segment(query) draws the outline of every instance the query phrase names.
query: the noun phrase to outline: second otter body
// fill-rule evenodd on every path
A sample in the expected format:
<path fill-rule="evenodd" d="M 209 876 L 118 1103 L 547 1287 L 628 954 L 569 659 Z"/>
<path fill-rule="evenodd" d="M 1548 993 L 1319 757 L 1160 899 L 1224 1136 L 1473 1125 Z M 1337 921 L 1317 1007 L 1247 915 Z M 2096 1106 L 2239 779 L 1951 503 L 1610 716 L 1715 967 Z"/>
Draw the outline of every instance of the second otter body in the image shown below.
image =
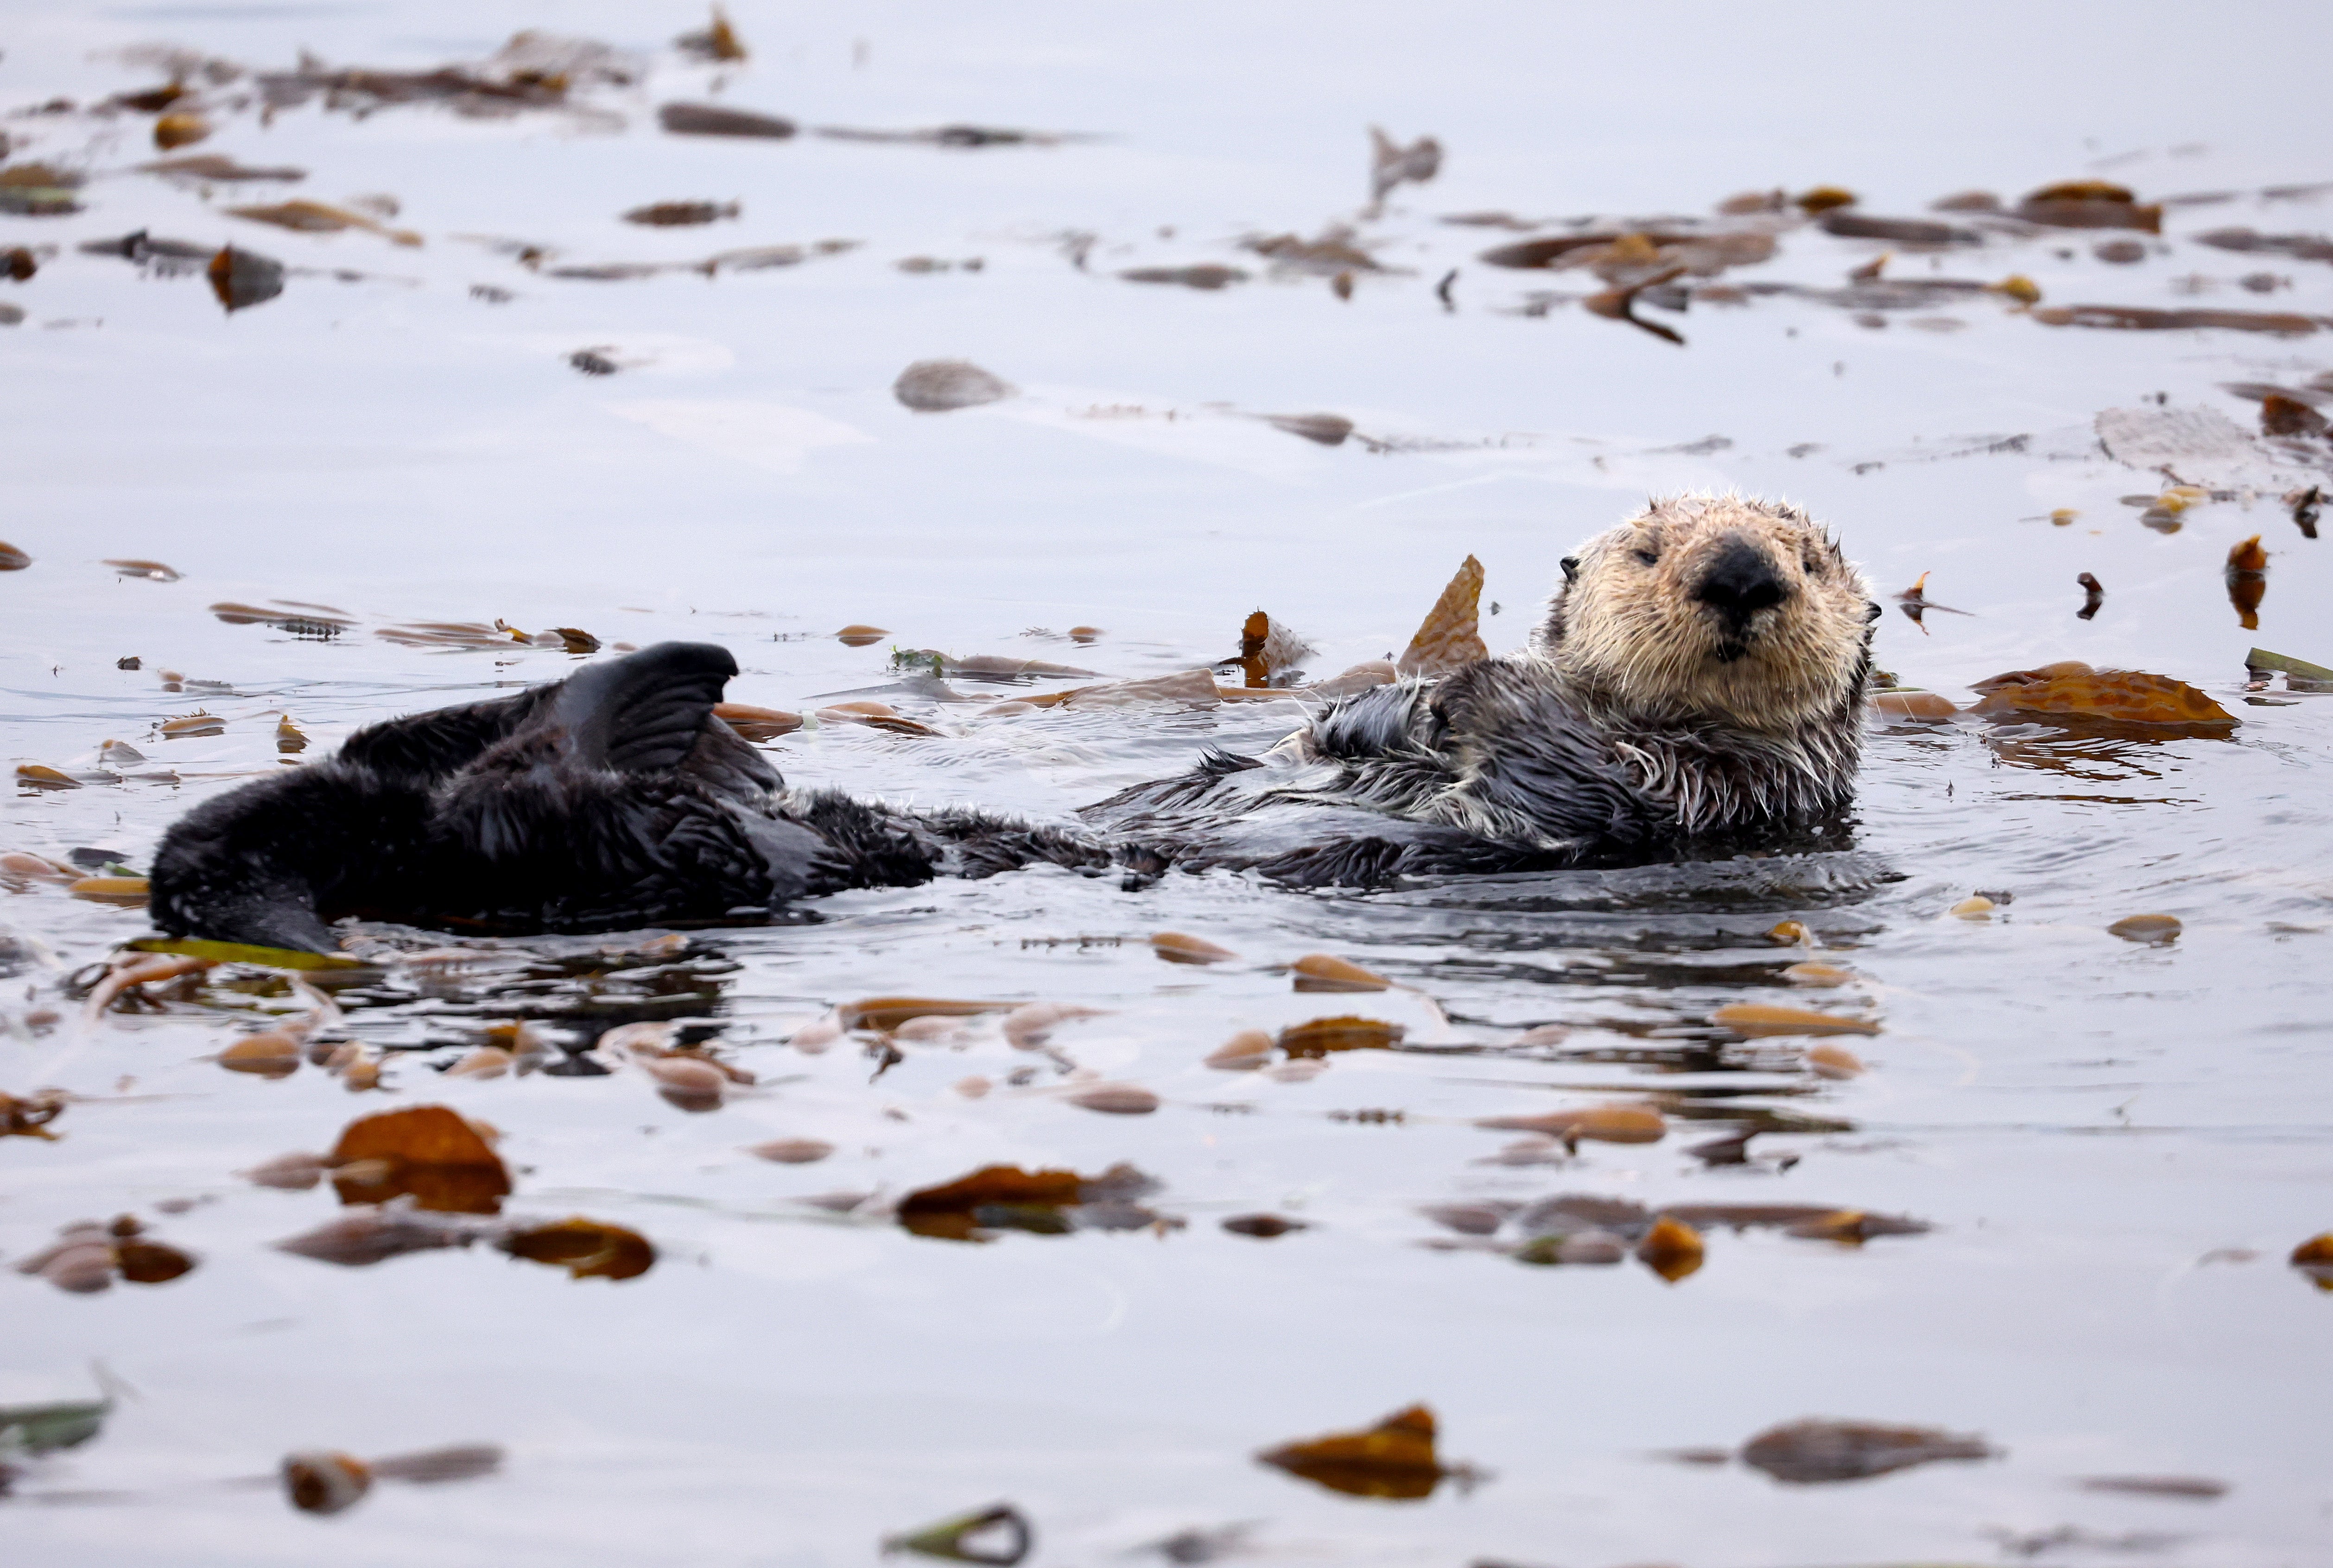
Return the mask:
<path fill-rule="evenodd" d="M 1212 751 L 1190 775 L 1137 787 L 1082 811 L 1088 831 L 1041 827 L 970 811 L 917 812 L 785 786 L 774 770 L 712 713 L 735 663 L 711 645 L 664 644 L 517 696 L 393 721 L 356 733 L 336 757 L 207 801 L 170 829 L 152 876 L 154 918 L 172 933 L 325 951 L 332 920 L 353 915 L 471 929 L 578 931 L 764 919 L 800 899 L 850 887 L 911 885 L 938 875 L 981 875 L 1040 861 L 1095 874 L 1122 865 L 1135 884 L 1170 867 L 1251 869 L 1292 884 L 1369 886 L 1400 876 L 1663 859 L 1778 840 L 1841 812 L 1852 795 L 1877 603 L 1835 545 L 1796 508 L 1730 497 L 1690 496 L 1656 503 L 1565 560 L 1566 578 L 1525 653 L 1464 664 L 1437 684 L 1407 680 L 1345 699 L 1259 759 Z"/>

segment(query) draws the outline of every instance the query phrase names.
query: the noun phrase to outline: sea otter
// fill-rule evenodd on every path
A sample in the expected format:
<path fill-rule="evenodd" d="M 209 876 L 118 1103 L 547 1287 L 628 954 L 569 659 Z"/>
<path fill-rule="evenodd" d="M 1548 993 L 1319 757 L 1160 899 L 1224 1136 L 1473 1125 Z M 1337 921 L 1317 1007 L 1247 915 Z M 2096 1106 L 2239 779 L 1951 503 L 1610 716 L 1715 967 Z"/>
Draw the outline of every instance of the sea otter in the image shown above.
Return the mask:
<path fill-rule="evenodd" d="M 331 951 L 331 921 L 355 915 L 466 930 L 572 932 L 767 920 L 804 898 L 845 888 L 916 884 L 940 875 L 978 876 L 1041 861 L 1094 875 L 1119 866 L 1136 884 L 1172 868 L 1239 867 L 1302 885 L 1370 885 L 1403 875 L 1651 860 L 1781 838 L 1836 817 L 1852 793 L 1877 602 L 1835 544 L 1795 506 L 1702 494 L 1659 502 L 1574 554 L 1527 651 L 1465 664 L 1436 683 L 1408 679 L 1338 703 L 1259 760 L 1211 751 L 1190 775 L 1134 788 L 1083 811 L 1084 829 L 1036 826 L 972 810 L 912 811 L 825 790 L 788 789 L 774 769 L 712 712 L 736 664 L 714 645 L 663 644 L 511 697 L 393 721 L 357 731 L 334 758 L 231 791 L 191 811 L 164 837 L 151 876 L 153 918 L 173 934 Z"/>
<path fill-rule="evenodd" d="M 1224 865 L 1311 885 L 1371 885 L 1402 875 L 1524 870 L 1706 855 L 1824 830 L 1852 798 L 1878 603 L 1834 541 L 1795 505 L 1696 493 L 1660 501 L 1562 560 L 1563 578 L 1523 652 L 1469 663 L 1437 682 L 1408 679 L 1342 701 L 1258 760 L 1212 751 L 1189 776 L 1135 787 L 1080 813 L 1090 824 L 1189 869 Z"/>

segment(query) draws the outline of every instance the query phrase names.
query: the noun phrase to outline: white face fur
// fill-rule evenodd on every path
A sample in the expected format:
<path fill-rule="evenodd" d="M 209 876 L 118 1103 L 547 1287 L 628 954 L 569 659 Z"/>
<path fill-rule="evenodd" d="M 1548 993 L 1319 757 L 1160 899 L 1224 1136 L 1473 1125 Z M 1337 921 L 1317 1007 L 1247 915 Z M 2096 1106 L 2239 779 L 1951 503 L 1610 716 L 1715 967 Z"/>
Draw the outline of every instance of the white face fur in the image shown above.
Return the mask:
<path fill-rule="evenodd" d="M 1696 494 L 1656 501 L 1636 518 L 1593 540 L 1565 562 L 1566 576 L 1535 638 L 1534 652 L 1556 664 L 1569 684 L 1597 704 L 1662 720 L 1709 719 L 1780 733 L 1830 712 L 1858 694 L 1867 669 L 1870 624 L 1880 613 L 1867 584 L 1823 531 L 1796 506 L 1740 497 Z"/>

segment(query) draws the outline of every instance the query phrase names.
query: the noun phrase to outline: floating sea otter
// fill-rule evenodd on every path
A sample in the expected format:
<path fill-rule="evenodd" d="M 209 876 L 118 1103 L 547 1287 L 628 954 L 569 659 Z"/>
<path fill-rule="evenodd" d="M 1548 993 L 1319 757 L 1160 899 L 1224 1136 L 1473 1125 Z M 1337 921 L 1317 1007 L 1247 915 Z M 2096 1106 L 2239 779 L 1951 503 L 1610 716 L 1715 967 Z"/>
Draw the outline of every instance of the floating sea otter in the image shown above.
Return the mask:
<path fill-rule="evenodd" d="M 850 887 L 915 884 L 942 875 L 978 876 L 1041 861 L 1097 874 L 1120 865 L 1138 881 L 1174 866 L 1246 868 L 1301 885 L 1368 885 L 1403 875 L 1659 860 L 1783 838 L 1839 816 L 1852 797 L 1877 601 L 1836 546 L 1798 508 L 1732 497 L 1689 496 L 1657 502 L 1564 561 L 1565 578 L 1527 651 L 1465 664 L 1435 684 L 1407 680 L 1339 702 L 1259 760 L 1211 751 L 1189 776 L 1137 787 L 1082 812 L 1087 829 L 1046 828 L 974 811 L 914 812 L 821 790 L 789 790 L 765 760 L 712 713 L 735 662 L 716 645 L 664 644 L 513 697 L 398 720 L 357 731 L 333 759 L 232 791 L 195 809 L 166 836 L 152 871 L 153 916 L 169 932 L 322 951 L 336 946 L 329 923 L 347 915 L 498 931 L 587 931 L 765 919 L 798 899 Z"/>

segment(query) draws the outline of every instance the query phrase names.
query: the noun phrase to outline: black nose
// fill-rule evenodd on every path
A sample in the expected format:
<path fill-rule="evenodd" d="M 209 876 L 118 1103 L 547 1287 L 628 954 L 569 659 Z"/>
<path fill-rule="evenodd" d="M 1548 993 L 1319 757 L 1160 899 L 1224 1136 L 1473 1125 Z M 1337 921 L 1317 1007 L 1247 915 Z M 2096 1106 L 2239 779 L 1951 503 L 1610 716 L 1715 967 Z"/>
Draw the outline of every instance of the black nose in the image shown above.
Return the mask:
<path fill-rule="evenodd" d="M 1738 537 L 1727 540 L 1704 569 L 1693 592 L 1695 598 L 1712 607 L 1738 632 L 1755 611 L 1780 604 L 1791 591 L 1764 550 Z"/>

